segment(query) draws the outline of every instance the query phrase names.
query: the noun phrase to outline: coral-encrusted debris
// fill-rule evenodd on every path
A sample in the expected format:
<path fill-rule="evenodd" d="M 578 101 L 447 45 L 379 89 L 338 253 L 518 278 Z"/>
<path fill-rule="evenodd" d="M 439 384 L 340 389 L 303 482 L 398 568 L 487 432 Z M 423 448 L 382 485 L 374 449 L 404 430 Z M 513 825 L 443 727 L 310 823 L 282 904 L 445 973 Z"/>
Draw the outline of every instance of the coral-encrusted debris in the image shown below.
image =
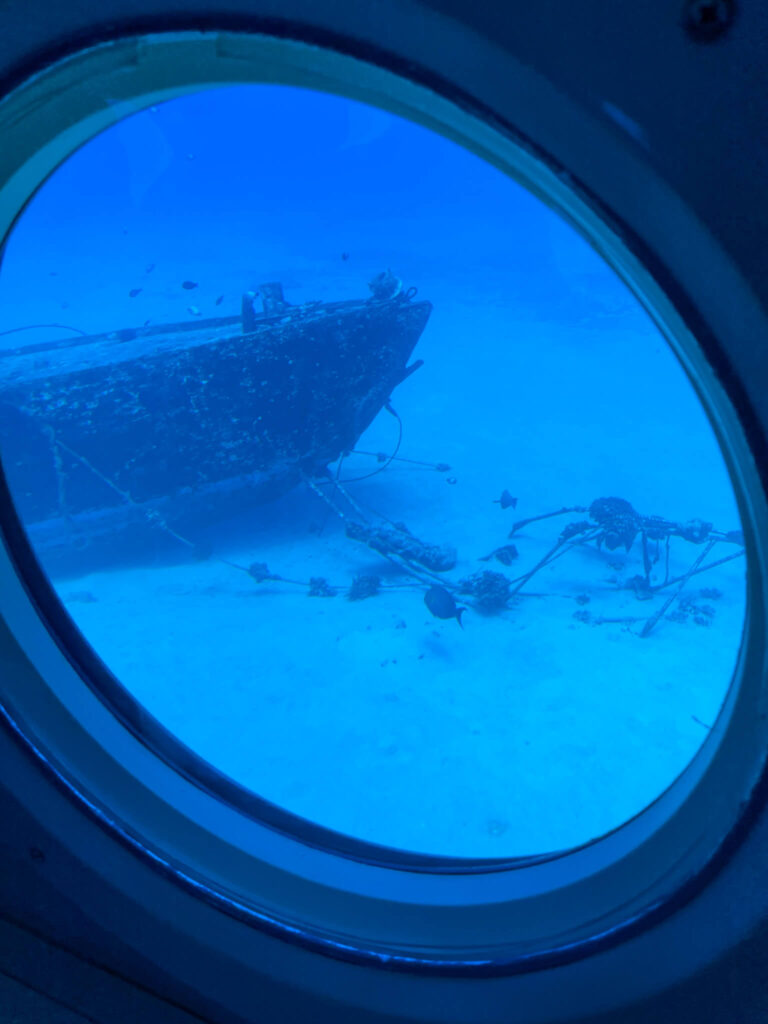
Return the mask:
<path fill-rule="evenodd" d="M 507 577 L 500 573 L 487 570 L 472 575 L 461 580 L 459 584 L 459 589 L 462 594 L 467 594 L 474 598 L 476 607 L 487 612 L 497 612 L 502 610 L 506 607 L 511 596 L 511 584 Z"/>
<path fill-rule="evenodd" d="M 365 599 L 374 596 L 379 592 L 381 584 L 381 578 L 376 575 L 356 575 L 347 593 L 347 598 L 352 601 Z"/>

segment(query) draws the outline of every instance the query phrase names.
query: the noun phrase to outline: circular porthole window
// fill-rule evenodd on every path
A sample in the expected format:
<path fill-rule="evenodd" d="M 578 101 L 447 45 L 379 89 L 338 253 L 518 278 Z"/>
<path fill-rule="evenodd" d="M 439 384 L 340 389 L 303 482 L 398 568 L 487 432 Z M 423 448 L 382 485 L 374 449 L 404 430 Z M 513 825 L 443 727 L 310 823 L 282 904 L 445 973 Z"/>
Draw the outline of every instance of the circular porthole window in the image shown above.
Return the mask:
<path fill-rule="evenodd" d="M 573 849 L 589 857 L 610 836 L 625 856 L 634 844 L 628 826 L 654 833 L 700 784 L 737 702 L 747 604 L 745 532 L 706 370 L 697 376 L 692 344 L 658 284 L 642 274 L 618 239 L 530 157 L 481 128 L 482 144 L 453 123 L 447 138 L 406 99 L 385 110 L 304 79 L 239 81 L 240 65 L 228 84 L 144 88 L 108 122 L 89 128 L 39 175 L 5 238 L 0 283 L 0 458 L 12 503 L 28 544 L 67 615 L 82 687 L 144 748 L 216 803 L 291 840 L 369 863 L 424 872 L 472 873 L 526 896 L 549 885 L 503 874 L 502 867 L 545 864 Z M 545 914 L 532 931 L 566 933 Z M 507 927 L 501 914 L 490 931 L 502 942 Z M 5 186 L 20 197 L 19 174 Z M 582 881 L 598 862 L 581 863 Z"/>
<path fill-rule="evenodd" d="M 743 630 L 745 557 L 738 511 L 719 447 L 695 392 L 653 321 L 622 281 L 567 223 L 502 172 L 424 128 L 352 100 L 285 86 L 257 85 L 206 91 L 147 108 L 96 136 L 56 170 L 31 200 L 8 239 L 0 282 L 4 311 L 0 438 L 9 486 L 33 547 L 74 621 L 113 674 L 160 723 L 215 768 L 272 803 L 334 831 L 396 849 L 443 856 L 512 857 L 577 846 L 619 826 L 653 801 L 686 767 L 714 723 L 731 680 Z"/>

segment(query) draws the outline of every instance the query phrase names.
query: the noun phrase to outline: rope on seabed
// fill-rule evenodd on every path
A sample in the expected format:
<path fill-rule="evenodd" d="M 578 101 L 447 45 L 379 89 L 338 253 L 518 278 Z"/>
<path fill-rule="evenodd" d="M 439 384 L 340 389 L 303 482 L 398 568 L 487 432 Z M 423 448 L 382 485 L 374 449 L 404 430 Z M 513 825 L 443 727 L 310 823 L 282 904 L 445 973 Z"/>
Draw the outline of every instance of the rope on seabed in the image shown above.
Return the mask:
<path fill-rule="evenodd" d="M 403 426 L 402 419 L 388 401 L 384 408 L 397 419 L 398 427 L 398 439 L 393 453 L 388 458 L 386 462 L 375 470 L 365 475 L 336 482 L 345 484 L 365 480 L 370 478 L 387 469 L 397 456 L 400 449 L 403 437 Z"/>

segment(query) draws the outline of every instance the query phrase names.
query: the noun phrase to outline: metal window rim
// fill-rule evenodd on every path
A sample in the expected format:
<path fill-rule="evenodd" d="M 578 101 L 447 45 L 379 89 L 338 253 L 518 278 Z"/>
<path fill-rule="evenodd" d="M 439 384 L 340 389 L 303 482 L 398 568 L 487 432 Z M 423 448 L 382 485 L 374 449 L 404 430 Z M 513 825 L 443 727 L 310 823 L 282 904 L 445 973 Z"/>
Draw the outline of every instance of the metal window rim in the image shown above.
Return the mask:
<path fill-rule="evenodd" d="M 110 810 L 102 825 L 120 843 L 132 836 L 138 857 L 166 859 L 169 877 L 203 883 L 222 914 L 222 935 L 235 949 L 238 934 L 271 918 L 282 937 L 339 960 L 418 972 L 517 974 L 586 956 L 597 947 L 627 938 L 681 904 L 680 888 L 694 896 L 696 879 L 711 871 L 726 836 L 734 830 L 762 774 L 767 735 L 764 692 L 766 606 L 764 588 L 768 508 L 744 435 L 727 395 L 706 363 L 680 311 L 634 253 L 631 239 L 602 217 L 566 173 L 541 158 L 532 145 L 492 126 L 430 89 L 348 56 L 294 40 L 232 32 L 178 32 L 117 40 L 82 51 L 45 69 L 0 102 L 0 238 L 4 238 L 32 192 L 61 161 L 97 132 L 136 110 L 200 88 L 247 82 L 283 83 L 336 92 L 401 113 L 458 141 L 511 174 L 567 217 L 632 285 L 678 353 L 711 416 L 733 478 L 748 545 L 749 579 L 747 622 L 738 673 L 742 685 L 733 687 L 712 733 L 688 769 L 651 808 L 601 842 L 557 860 L 517 870 L 462 877 L 403 872 L 338 859 L 270 831 L 226 807 L 161 764 L 100 702 L 53 640 L 17 570 L 12 551 L 0 550 L 0 615 L 9 629 L 0 635 L 0 655 L 17 669 L 2 685 L 8 719 L 93 818 L 99 806 Z"/>

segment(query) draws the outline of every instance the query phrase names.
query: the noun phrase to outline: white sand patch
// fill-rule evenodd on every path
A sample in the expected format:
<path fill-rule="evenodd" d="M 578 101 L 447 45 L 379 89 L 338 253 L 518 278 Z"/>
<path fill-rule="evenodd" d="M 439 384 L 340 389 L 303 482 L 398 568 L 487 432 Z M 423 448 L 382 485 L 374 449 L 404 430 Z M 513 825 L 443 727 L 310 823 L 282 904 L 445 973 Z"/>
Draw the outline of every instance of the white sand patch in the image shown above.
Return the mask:
<path fill-rule="evenodd" d="M 614 828 L 658 796 L 683 770 L 713 725 L 732 675 L 743 626 L 744 559 L 692 578 L 685 589 L 688 606 L 676 602 L 647 639 L 638 632 L 670 591 L 641 602 L 623 585 L 642 570 L 639 540 L 630 552 L 576 548 L 538 573 L 503 613 L 487 617 L 470 608 L 460 626 L 433 618 L 423 603 L 425 586 L 398 574 L 376 553 L 344 537 L 342 526 L 312 493 L 299 489 L 272 507 L 255 510 L 252 535 L 235 547 L 224 530 L 216 554 L 244 566 L 264 561 L 275 574 L 302 581 L 319 576 L 344 589 L 356 573 L 381 574 L 384 590 L 364 601 L 307 596 L 306 588 L 270 581 L 259 583 L 221 562 L 95 574 L 61 585 L 67 607 L 93 646 L 151 713 L 212 764 L 260 795 L 325 826 L 385 845 L 447 855 L 509 856 L 564 848 Z M 714 441 L 691 394 L 667 383 L 672 358 L 648 337 L 603 331 L 561 336 L 553 324 L 503 328 L 516 338 L 499 354 L 491 318 L 468 350 L 460 308 L 450 320 L 437 314 L 416 354 L 429 361 L 392 398 L 406 425 L 402 456 L 451 463 L 450 474 L 395 463 L 383 473 L 348 488 L 358 501 L 408 525 L 424 541 L 455 544 L 460 557 L 452 581 L 488 569 L 516 578 L 540 561 L 566 524 L 586 517 L 583 513 L 541 521 L 506 537 L 514 520 L 607 496 L 626 497 L 642 514 L 708 518 L 723 530 L 739 527 Z M 361 443 L 362 449 L 391 451 L 397 425 L 383 412 Z M 682 575 L 703 549 L 676 537 L 671 546 L 670 575 Z M 515 543 L 520 556 L 511 566 L 477 560 L 505 543 Z M 342 480 L 376 467 L 375 460 L 352 455 L 342 468 Z M 494 501 L 504 486 L 514 489 L 520 505 L 504 512 Z M 709 560 L 738 550 L 718 543 Z M 653 582 L 664 578 L 663 544 Z"/>

